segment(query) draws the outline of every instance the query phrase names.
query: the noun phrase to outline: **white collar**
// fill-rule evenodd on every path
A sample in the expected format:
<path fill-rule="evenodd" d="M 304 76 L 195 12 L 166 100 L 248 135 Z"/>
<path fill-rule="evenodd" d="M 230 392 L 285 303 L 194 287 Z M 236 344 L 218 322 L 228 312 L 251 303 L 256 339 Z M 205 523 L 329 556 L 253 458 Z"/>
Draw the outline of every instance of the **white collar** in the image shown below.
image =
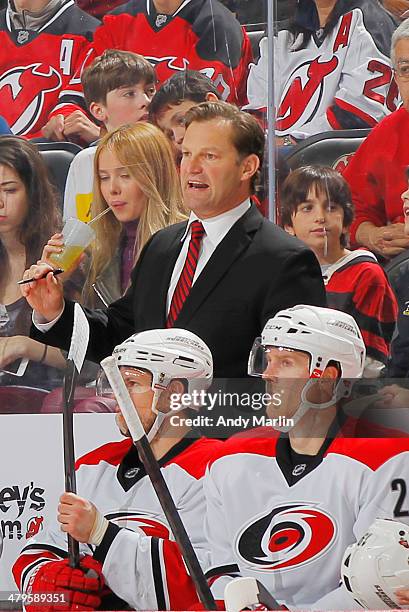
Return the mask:
<path fill-rule="evenodd" d="M 205 219 L 201 219 L 192 211 L 190 215 L 186 229 L 181 239 L 182 243 L 184 241 L 190 230 L 192 222 L 196 220 L 201 222 L 204 228 L 207 237 L 214 247 L 218 245 L 238 219 L 242 217 L 251 205 L 250 198 L 248 198 L 237 206 L 230 210 L 214 217 Z"/>

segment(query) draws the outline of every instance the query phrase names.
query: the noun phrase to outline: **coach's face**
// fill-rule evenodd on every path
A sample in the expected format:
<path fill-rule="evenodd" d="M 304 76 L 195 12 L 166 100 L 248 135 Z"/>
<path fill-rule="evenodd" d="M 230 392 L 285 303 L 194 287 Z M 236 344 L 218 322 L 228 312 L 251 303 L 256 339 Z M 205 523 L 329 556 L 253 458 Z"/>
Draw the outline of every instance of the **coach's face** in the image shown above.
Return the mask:
<path fill-rule="evenodd" d="M 219 215 L 235 207 L 246 199 L 250 194 L 250 180 L 252 176 L 258 169 L 258 158 L 254 154 L 241 159 L 232 141 L 232 128 L 230 122 L 223 119 L 213 119 L 208 121 L 191 123 L 186 131 L 182 146 L 181 181 L 185 205 L 191 210 L 195 212 L 199 218 L 204 219 Z"/>

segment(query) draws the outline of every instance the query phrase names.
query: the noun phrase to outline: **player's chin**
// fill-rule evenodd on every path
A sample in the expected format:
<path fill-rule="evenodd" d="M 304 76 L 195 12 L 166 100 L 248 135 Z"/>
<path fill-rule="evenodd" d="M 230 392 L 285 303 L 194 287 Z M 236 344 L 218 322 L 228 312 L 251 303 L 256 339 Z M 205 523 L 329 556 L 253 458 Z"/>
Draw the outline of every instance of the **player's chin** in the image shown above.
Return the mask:
<path fill-rule="evenodd" d="M 125 437 L 131 437 L 130 434 L 129 430 L 122 416 L 123 415 L 117 414 L 115 418 L 117 426 L 121 434 Z"/>

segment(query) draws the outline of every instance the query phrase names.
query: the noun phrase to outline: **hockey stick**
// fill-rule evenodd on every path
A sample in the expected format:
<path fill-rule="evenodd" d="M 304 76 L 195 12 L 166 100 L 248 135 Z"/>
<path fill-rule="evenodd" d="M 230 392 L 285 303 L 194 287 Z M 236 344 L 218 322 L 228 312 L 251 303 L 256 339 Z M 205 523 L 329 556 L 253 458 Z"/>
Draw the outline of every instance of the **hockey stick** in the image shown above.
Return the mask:
<path fill-rule="evenodd" d="M 66 492 L 76 493 L 75 457 L 73 425 L 73 405 L 76 383 L 78 375 L 81 370 L 84 361 L 89 339 L 89 325 L 84 313 L 80 305 L 76 303 L 74 309 L 74 314 L 73 329 L 68 357 L 66 363 L 63 386 L 63 438 L 64 456 L 65 488 Z M 79 567 L 79 542 L 67 533 L 69 560 L 69 567 L 74 568 Z"/>
<path fill-rule="evenodd" d="M 247 608 L 251 610 L 251 606 L 263 605 L 268 610 L 279 610 L 283 609 L 282 607 L 267 590 L 261 582 L 251 577 L 241 577 L 229 582 L 225 588 L 224 595 L 225 606 L 226 612 L 239 612 Z"/>
<path fill-rule="evenodd" d="M 65 484 L 65 490 L 68 492 L 76 493 L 75 459 L 73 426 L 73 413 L 72 409 L 77 376 L 77 371 L 73 360 L 67 359 L 64 378 L 63 393 L 64 397 L 63 410 L 63 436 L 64 458 Z M 79 543 L 69 534 L 67 534 L 68 542 L 69 564 L 70 568 L 75 568 L 79 566 Z"/>
<path fill-rule="evenodd" d="M 104 359 L 101 363 L 117 400 L 119 407 L 124 418 L 137 451 L 154 488 L 162 508 L 171 528 L 173 534 L 182 554 L 201 601 L 206 610 L 217 610 L 216 604 L 184 526 L 147 438 L 138 414 L 133 404 L 125 384 L 117 366 L 115 358 L 111 356 Z"/>

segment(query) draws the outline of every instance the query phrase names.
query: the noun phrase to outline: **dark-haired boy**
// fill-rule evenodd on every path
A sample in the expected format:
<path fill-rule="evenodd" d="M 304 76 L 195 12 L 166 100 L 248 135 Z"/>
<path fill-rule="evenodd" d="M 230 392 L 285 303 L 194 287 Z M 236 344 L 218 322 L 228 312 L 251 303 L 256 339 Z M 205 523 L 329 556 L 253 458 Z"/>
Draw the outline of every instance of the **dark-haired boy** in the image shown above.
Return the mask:
<path fill-rule="evenodd" d="M 185 71 L 173 75 L 159 89 L 152 100 L 150 107 L 150 116 L 152 120 L 165 134 L 171 142 L 175 150 L 177 161 L 180 161 L 182 143 L 185 132 L 185 116 L 189 109 L 202 102 L 220 99 L 220 95 L 212 80 L 202 73 L 197 71 Z"/>
<path fill-rule="evenodd" d="M 133 124 L 139 121 L 148 119 L 148 110 L 150 102 L 155 92 L 155 75 L 154 70 L 150 63 L 141 56 L 130 52 L 115 50 L 106 50 L 103 55 L 95 59 L 91 65 L 84 71 L 82 78 L 85 100 L 90 113 L 103 126 L 103 130 L 109 131 L 126 124 Z M 96 147 L 94 146 L 83 150 L 74 159 L 70 167 L 66 185 L 64 201 L 64 218 L 76 217 L 87 222 L 89 218 L 93 186 L 93 163 Z"/>
<path fill-rule="evenodd" d="M 360 328 L 365 342 L 367 353 L 365 376 L 378 376 L 389 355 L 391 341 L 397 317 L 397 305 L 395 296 L 386 276 L 373 254 L 366 250 L 349 251 L 346 247 L 348 231 L 353 219 L 353 210 L 349 187 L 340 174 L 331 168 L 307 166 L 292 172 L 284 183 L 281 196 L 282 214 L 282 224 L 287 232 L 297 237 L 310 247 L 315 254 L 321 266 L 324 283 L 326 287 L 328 307 L 346 312 L 354 317 Z"/>

